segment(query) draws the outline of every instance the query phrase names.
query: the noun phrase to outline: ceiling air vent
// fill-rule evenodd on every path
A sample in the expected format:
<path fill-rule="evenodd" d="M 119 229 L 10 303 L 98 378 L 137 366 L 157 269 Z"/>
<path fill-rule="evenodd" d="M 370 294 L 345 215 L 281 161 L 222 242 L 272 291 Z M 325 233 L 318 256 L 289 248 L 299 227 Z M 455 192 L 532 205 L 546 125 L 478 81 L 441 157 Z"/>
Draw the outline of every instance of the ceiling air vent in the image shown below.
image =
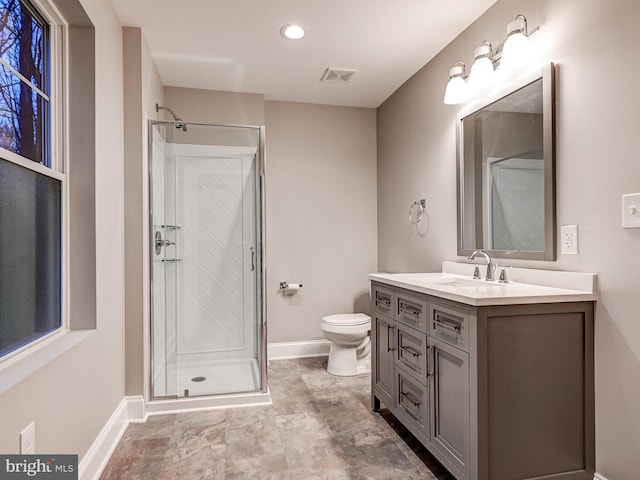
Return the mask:
<path fill-rule="evenodd" d="M 358 70 L 351 70 L 331 68 L 327 68 L 322 77 L 320 81 L 328 82 L 347 83 L 354 77 Z"/>

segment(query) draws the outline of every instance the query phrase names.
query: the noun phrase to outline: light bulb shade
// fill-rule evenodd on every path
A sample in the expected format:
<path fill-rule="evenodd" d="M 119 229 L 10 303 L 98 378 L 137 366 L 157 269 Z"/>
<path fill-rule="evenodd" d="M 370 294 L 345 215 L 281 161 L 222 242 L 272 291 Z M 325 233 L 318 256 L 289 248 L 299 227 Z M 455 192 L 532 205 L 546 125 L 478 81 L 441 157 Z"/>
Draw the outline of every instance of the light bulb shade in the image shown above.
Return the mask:
<path fill-rule="evenodd" d="M 530 60 L 530 47 L 528 38 L 522 33 L 514 33 L 508 37 L 504 45 L 500 62 L 500 69 L 513 69 L 522 67 L 528 65 Z"/>
<path fill-rule="evenodd" d="M 479 91 L 487 88 L 493 86 L 495 77 L 495 72 L 492 60 L 491 44 L 487 42 L 486 43 L 475 49 L 475 61 L 471 68 L 469 76 L 469 88 L 472 94 Z"/>
<path fill-rule="evenodd" d="M 446 87 L 444 99 L 444 103 L 448 105 L 455 105 L 463 103 L 469 98 L 469 93 L 467 84 L 462 76 L 454 76 L 450 78 L 450 79 Z"/>
<path fill-rule="evenodd" d="M 517 15 L 515 19 L 507 25 L 507 39 L 503 47 L 500 63 L 500 68 L 506 70 L 518 68 L 525 66 L 530 62 L 530 48 L 528 38 L 526 17 L 523 15 Z"/>

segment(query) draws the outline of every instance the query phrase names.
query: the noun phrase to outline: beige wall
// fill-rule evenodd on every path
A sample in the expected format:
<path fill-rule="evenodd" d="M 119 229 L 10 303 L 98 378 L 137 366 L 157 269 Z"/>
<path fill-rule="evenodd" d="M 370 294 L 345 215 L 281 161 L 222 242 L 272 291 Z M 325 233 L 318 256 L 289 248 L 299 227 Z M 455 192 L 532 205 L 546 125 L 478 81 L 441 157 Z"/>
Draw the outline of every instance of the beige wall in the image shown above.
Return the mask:
<path fill-rule="evenodd" d="M 266 102 L 267 189 L 267 294 L 269 342 L 280 342 L 323 339 L 319 327 L 323 315 L 368 310 L 368 289 L 367 274 L 376 270 L 376 179 L 375 110 L 278 102 Z M 279 291 L 279 281 L 302 283 L 304 288 L 292 297 L 283 297 Z"/>
<path fill-rule="evenodd" d="M 123 329 L 124 325 L 123 252 L 124 232 L 122 47 L 121 28 L 108 0 L 82 0 L 82 4 L 96 28 L 96 156 L 96 260 L 97 306 L 96 317 L 97 329 L 89 337 L 13 387 L 0 396 L 0 451 L 7 454 L 19 452 L 19 433 L 31 420 L 36 422 L 36 452 L 78 454 L 83 456 L 124 396 L 124 362 Z"/>
<path fill-rule="evenodd" d="M 164 87 L 166 106 L 171 107 L 185 122 L 212 124 L 264 125 L 264 95 L 252 94 L 245 94 L 174 87 Z M 165 114 L 165 120 L 173 120 Z"/>
<path fill-rule="evenodd" d="M 640 402 L 640 280 L 640 230 L 621 229 L 620 195 L 640 191 L 640 138 L 637 134 L 640 94 L 636 84 L 640 69 L 637 28 L 640 17 L 640 3 L 634 0 L 501 0 L 394 94 L 378 109 L 378 202 L 379 270 L 384 271 L 438 271 L 441 260 L 463 260 L 456 256 L 456 215 L 455 120 L 458 109 L 441 103 L 449 68 L 459 60 L 471 65 L 474 48 L 486 39 L 495 45 L 504 41 L 505 25 L 519 13 L 526 14 L 531 28 L 540 24 L 541 30 L 532 37 L 542 59 L 557 62 L 557 203 L 558 225 L 578 224 L 580 253 L 576 256 L 559 256 L 557 262 L 512 262 L 526 266 L 598 273 L 599 297 L 596 320 L 596 469 L 610 480 L 633 480 L 638 478 L 640 443 L 640 417 L 637 413 Z M 410 228 L 406 218 L 407 207 L 423 191 L 428 196 L 429 228 L 423 237 Z"/>
<path fill-rule="evenodd" d="M 144 371 L 145 356 L 148 352 L 144 326 L 148 321 L 149 310 L 148 269 L 148 199 L 147 120 L 157 118 L 155 104 L 164 104 L 164 89 L 147 44 L 139 28 L 126 27 L 122 29 L 123 43 L 124 120 L 125 190 L 125 255 L 126 273 L 125 282 L 126 328 L 125 332 L 126 368 L 126 395 L 143 395 L 146 378 Z"/>

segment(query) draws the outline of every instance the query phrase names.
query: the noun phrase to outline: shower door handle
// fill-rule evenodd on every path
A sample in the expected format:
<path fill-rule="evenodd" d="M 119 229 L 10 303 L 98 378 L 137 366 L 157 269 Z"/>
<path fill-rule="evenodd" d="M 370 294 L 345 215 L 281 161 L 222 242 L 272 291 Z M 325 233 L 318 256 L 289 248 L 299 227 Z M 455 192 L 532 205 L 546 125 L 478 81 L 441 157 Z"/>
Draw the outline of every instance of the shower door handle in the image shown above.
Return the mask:
<path fill-rule="evenodd" d="M 160 231 L 156 231 L 155 236 L 155 251 L 158 256 L 161 252 L 161 248 L 163 247 L 167 247 L 175 244 L 176 243 L 167 239 L 162 239 L 162 236 Z"/>
<path fill-rule="evenodd" d="M 251 271 L 255 271 L 255 249 L 254 247 L 250 247 L 251 257 Z"/>

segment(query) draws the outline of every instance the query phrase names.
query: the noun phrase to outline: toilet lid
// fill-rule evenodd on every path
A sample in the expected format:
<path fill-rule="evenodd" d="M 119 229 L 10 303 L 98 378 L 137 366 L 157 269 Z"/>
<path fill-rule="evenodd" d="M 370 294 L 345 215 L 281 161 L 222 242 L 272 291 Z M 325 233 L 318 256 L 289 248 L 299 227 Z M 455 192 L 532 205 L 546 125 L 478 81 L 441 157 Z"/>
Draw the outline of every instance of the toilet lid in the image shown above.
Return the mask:
<path fill-rule="evenodd" d="M 330 315 L 323 318 L 323 322 L 328 324 L 341 325 L 361 325 L 366 323 L 370 321 L 370 317 L 364 314 L 360 313 L 355 313 L 353 314 L 342 314 Z"/>

